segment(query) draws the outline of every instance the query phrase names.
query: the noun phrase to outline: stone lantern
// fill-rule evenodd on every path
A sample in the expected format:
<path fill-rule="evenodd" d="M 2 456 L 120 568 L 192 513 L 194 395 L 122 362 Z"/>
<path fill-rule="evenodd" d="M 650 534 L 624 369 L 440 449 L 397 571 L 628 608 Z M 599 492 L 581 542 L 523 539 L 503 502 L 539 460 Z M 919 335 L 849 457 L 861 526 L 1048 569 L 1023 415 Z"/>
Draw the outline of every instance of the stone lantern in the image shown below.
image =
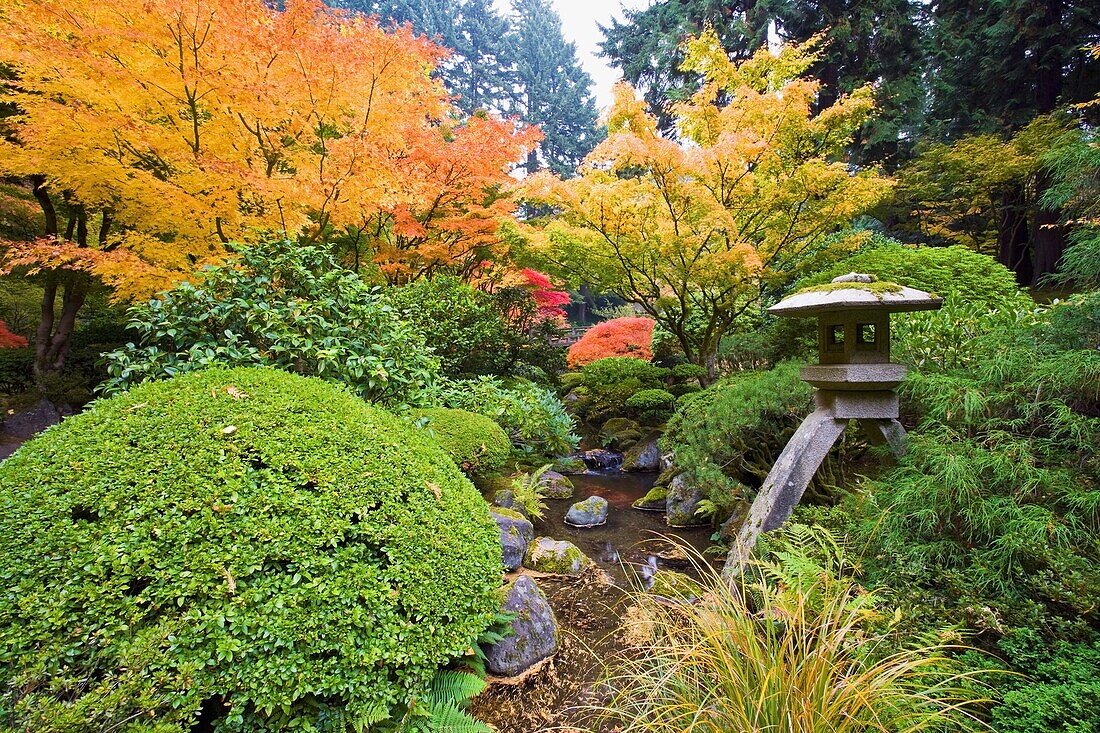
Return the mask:
<path fill-rule="evenodd" d="M 802 367 L 800 378 L 814 386 L 815 411 L 803 421 L 782 452 L 764 482 L 737 537 L 726 564 L 727 571 L 738 572 L 747 559 L 760 533 L 778 529 L 788 518 L 834 443 L 844 432 L 849 420 L 855 419 L 873 444 L 887 445 L 897 456 L 904 452 L 905 431 L 897 419 L 900 411 L 896 388 L 906 375 L 906 366 L 890 362 L 890 313 L 940 309 L 942 299 L 922 291 L 879 280 L 870 275 L 852 273 L 834 279 L 830 284 L 808 288 L 791 295 L 769 309 L 772 314 L 788 317 L 817 317 L 819 363 Z"/>

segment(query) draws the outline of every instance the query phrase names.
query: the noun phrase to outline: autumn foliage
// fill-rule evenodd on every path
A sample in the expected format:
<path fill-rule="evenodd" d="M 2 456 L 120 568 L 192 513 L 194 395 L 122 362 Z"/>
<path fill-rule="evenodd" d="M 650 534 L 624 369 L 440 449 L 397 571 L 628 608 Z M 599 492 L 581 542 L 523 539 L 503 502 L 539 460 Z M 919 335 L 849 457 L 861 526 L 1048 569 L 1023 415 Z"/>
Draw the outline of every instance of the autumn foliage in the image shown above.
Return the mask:
<path fill-rule="evenodd" d="M 19 335 L 12 332 L 5 322 L 0 321 L 0 349 L 24 348 L 29 345 L 27 339 Z"/>
<path fill-rule="evenodd" d="M 569 348 L 567 359 L 569 368 L 578 368 L 597 360 L 610 357 L 632 357 L 649 361 L 652 357 L 651 341 L 655 322 L 652 318 L 638 317 L 623 317 L 602 322 L 592 327 L 575 343 Z"/>
<path fill-rule="evenodd" d="M 663 135 L 632 87 L 620 83 L 608 119 L 608 137 L 588 156 L 579 176 L 565 181 L 541 173 L 524 181 L 524 196 L 561 214 L 527 229 L 536 249 L 554 265 L 598 289 L 611 291 L 638 305 L 676 338 L 687 357 L 713 376 L 718 345 L 746 314 L 758 312 L 765 294 L 834 259 L 846 244 L 829 236 L 882 198 L 891 182 L 870 170 L 851 171 L 844 159 L 848 144 L 874 111 L 870 86 L 857 89 L 823 110 L 817 108 L 820 84 L 804 75 L 817 59 L 817 40 L 772 54 L 765 48 L 743 63 L 732 62 L 712 30 L 685 44 L 686 70 L 702 75 L 703 87 L 673 109 L 679 134 L 675 140 Z"/>
<path fill-rule="evenodd" d="M 330 10 L 318 0 L 288 0 L 281 9 L 261 0 L 5 0 L 0 3 L 0 66 L 8 71 L 2 97 L 17 110 L 0 138 L 0 174 L 28 181 L 42 209 L 46 228 L 35 242 L 7 243 L 6 268 L 87 273 L 111 285 L 121 299 L 149 295 L 224 257 L 227 241 L 250 242 L 271 231 L 316 242 L 340 232 L 363 245 L 386 279 L 401 282 L 442 268 L 464 273 L 498 252 L 497 230 L 509 207 L 502 195 L 510 162 L 522 160 L 540 133 L 507 120 L 483 116 L 459 120 L 446 91 L 431 74 L 445 51 L 406 28 L 381 29 L 376 19 Z M 68 279 L 71 302 L 82 300 L 81 287 Z"/>

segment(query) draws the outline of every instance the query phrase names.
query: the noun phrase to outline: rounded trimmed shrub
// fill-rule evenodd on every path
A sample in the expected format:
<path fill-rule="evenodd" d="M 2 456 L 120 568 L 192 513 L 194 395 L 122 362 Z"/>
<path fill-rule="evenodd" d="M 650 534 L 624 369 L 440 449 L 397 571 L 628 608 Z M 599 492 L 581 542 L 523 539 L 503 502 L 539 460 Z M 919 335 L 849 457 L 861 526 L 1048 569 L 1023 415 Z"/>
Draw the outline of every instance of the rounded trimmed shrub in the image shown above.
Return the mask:
<path fill-rule="evenodd" d="M 491 623 L 499 606 L 501 554 L 497 529 L 480 494 L 428 436 L 339 386 L 269 368 L 202 371 L 136 387 L 48 430 L 0 465 L 0 713 L 0 729 L 42 731 L 94 730 L 190 731 L 200 717 L 218 731 L 343 730 L 337 719 L 366 725 L 402 714 L 412 698 L 422 697 L 436 669 L 463 654 Z"/>
<path fill-rule="evenodd" d="M 410 417 L 418 427 L 426 429 L 459 467 L 468 474 L 479 474 L 494 470 L 504 465 L 511 453 L 512 444 L 508 436 L 499 425 L 488 417 L 461 409 L 441 408 L 428 408 L 410 411 Z"/>
<path fill-rule="evenodd" d="M 653 411 L 671 409 L 675 403 L 676 397 L 669 391 L 662 389 L 645 389 L 635 393 L 626 400 L 626 406 L 632 409 L 640 411 Z"/>

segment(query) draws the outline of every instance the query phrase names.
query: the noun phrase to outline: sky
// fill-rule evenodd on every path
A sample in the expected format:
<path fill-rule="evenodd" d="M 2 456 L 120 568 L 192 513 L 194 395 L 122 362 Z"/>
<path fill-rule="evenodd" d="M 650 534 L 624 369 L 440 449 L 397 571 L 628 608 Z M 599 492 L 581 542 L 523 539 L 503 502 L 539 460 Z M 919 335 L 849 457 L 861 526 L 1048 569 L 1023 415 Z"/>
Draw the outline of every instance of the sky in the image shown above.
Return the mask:
<path fill-rule="evenodd" d="M 593 91 L 598 109 L 603 110 L 612 100 L 611 92 L 614 83 L 622 77 L 619 72 L 608 65 L 607 60 L 599 57 L 599 43 L 603 38 L 598 24 L 609 25 L 612 17 L 623 19 L 622 8 L 638 9 L 648 7 L 652 0 L 550 0 L 562 20 L 565 39 L 576 43 L 579 61 L 593 81 Z M 497 9 L 504 13 L 509 13 L 511 9 L 510 0 L 493 0 Z"/>

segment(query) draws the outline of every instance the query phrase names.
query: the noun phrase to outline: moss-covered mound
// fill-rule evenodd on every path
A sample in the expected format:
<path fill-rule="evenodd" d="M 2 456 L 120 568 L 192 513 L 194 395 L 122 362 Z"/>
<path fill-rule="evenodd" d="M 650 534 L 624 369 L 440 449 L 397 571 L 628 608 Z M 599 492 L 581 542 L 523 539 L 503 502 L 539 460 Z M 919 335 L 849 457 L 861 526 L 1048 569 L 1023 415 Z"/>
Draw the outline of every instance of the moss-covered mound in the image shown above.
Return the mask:
<path fill-rule="evenodd" d="M 419 696 L 439 665 L 466 652 L 498 609 L 501 559 L 497 528 L 479 494 L 428 436 L 337 386 L 271 369 L 246 368 L 203 372 L 143 386 L 104 401 L 30 441 L 0 468 L 0 729 L 45 731 L 74 730 L 189 731 L 199 716 L 216 718 L 215 730 L 335 730 L 337 716 L 368 723 L 399 713 L 411 696 Z"/>
<path fill-rule="evenodd" d="M 504 465 L 511 453 L 512 445 L 508 436 L 500 426 L 490 418 L 466 410 L 445 408 L 430 408 L 411 411 L 410 418 L 417 426 L 427 430 L 458 466 L 467 474 L 480 474 L 493 471 Z"/>

